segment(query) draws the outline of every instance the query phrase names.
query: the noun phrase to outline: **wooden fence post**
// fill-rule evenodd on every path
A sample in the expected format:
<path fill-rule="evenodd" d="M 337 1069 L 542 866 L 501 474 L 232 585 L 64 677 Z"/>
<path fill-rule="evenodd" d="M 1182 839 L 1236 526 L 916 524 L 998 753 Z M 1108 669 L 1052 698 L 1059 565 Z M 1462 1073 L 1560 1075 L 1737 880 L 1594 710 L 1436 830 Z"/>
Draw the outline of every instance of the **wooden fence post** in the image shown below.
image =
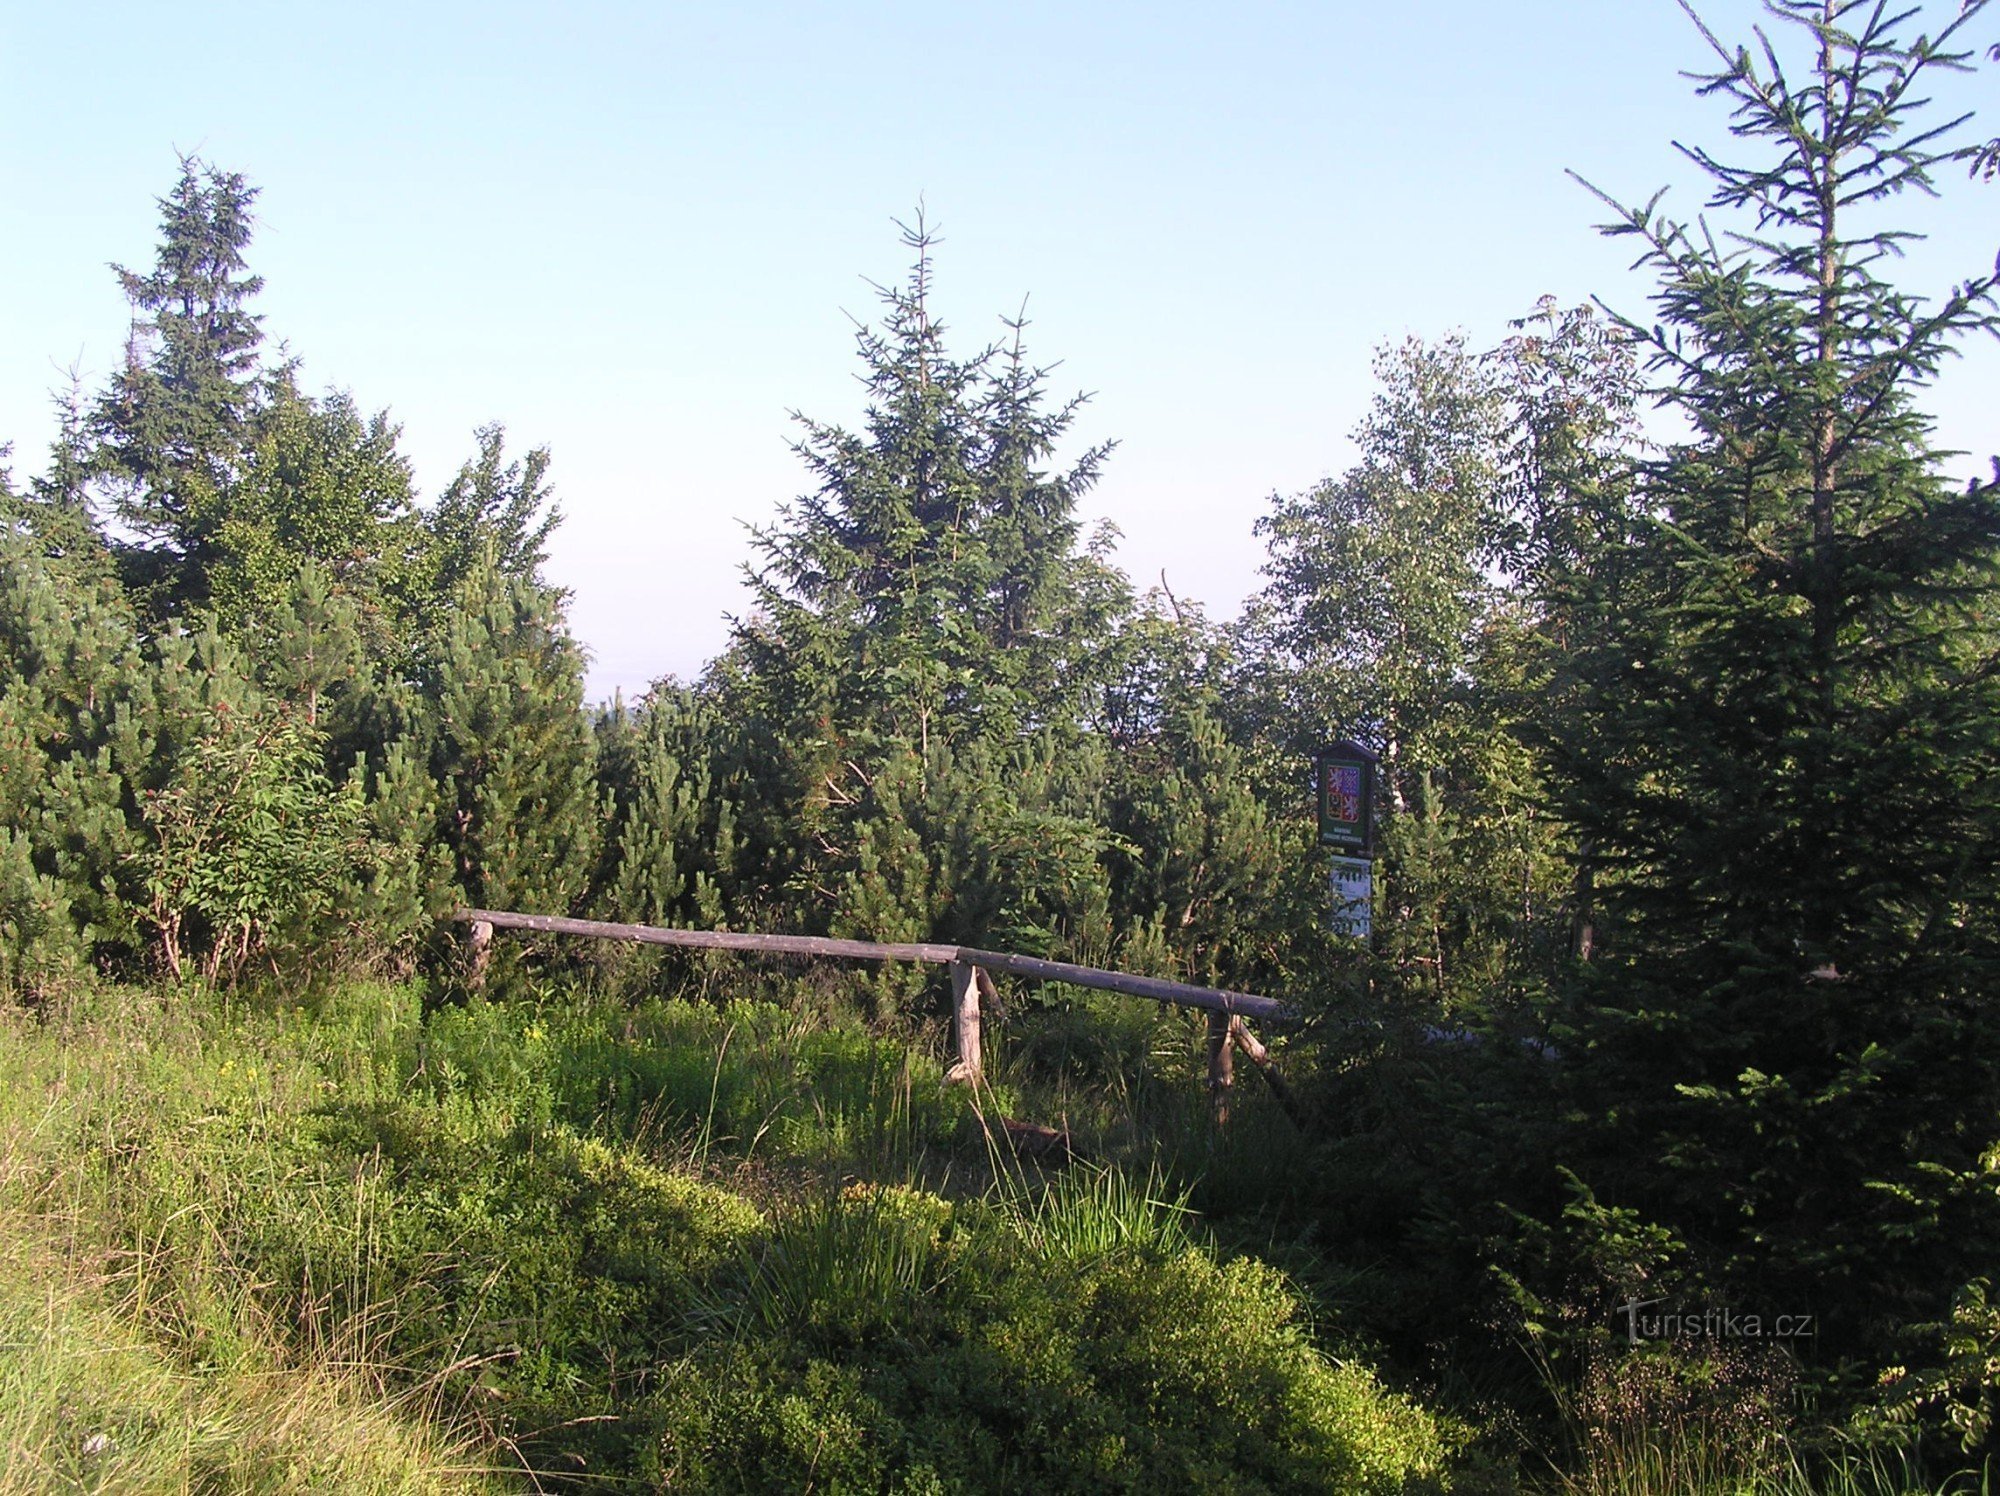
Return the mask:
<path fill-rule="evenodd" d="M 1273 1096 L 1291 1121 L 1302 1131 L 1306 1130 L 1305 1119 L 1290 1089 L 1277 1070 L 1269 1050 L 1250 1031 L 1241 1016 L 1233 1016 L 1228 1020 L 1229 1034 L 1253 1063 L 1269 1086 Z"/>
<path fill-rule="evenodd" d="M 475 991 L 483 987 L 491 955 L 491 948 L 495 927 L 488 921 L 474 921 L 471 926 L 467 978 L 469 987 Z"/>
<path fill-rule="evenodd" d="M 992 982 L 976 967 L 966 962 L 952 962 L 950 967 L 954 1012 L 953 1016 L 956 1062 L 946 1074 L 946 1084 L 965 1083 L 977 1085 L 983 1075 L 980 997 L 982 982 L 989 988 Z"/>
<path fill-rule="evenodd" d="M 1233 1080 L 1233 1051 L 1230 1014 L 1219 1011 L 1209 1011 L 1207 1027 L 1208 1083 L 1213 1121 L 1219 1126 L 1226 1124 L 1229 1118 L 1229 1095 Z"/>

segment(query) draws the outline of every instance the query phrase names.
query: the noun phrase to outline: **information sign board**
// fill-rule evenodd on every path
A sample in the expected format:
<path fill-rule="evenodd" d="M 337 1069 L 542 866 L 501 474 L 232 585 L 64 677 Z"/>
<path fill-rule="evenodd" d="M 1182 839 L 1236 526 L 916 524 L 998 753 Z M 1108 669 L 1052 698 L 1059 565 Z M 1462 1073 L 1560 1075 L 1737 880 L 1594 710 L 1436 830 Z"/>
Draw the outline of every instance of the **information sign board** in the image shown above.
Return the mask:
<path fill-rule="evenodd" d="M 1372 863 L 1364 858 L 1337 856 L 1332 860 L 1331 889 L 1331 919 L 1334 933 L 1366 941 L 1372 936 Z"/>

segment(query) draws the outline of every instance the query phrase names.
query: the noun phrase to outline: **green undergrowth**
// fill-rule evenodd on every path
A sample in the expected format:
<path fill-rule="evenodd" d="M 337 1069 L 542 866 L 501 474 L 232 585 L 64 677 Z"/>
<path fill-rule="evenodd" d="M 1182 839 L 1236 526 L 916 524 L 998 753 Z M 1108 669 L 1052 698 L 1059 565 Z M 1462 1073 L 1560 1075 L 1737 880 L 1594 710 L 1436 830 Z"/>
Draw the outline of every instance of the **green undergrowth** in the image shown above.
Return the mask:
<path fill-rule="evenodd" d="M 104 990 L 6 1018 L 0 1037 L 0 1249 L 44 1265 L 5 1290 L 7 1490 L 531 1489 L 772 1491 L 1231 1490 L 1425 1491 L 1449 1487 L 1456 1431 L 1380 1382 L 1286 1276 L 1210 1228 L 1199 1091 L 1185 1072 L 1172 1096 L 1173 1031 L 1155 1030 L 1160 1064 L 1133 1077 L 1125 1098 L 1167 1141 L 1158 1167 L 1124 1172 L 1090 1160 L 1048 1175 L 1010 1156 L 995 1118 L 1064 1103 L 1059 1066 L 1002 1057 L 997 1089 L 944 1088 L 938 1058 L 852 1019 L 770 1003 L 611 1002 L 567 992 L 427 1010 L 416 988 L 352 986 L 298 1001 L 175 990 Z M 1120 1144 L 1104 1068 L 1066 1093 L 1100 1156 Z M 1247 1170 L 1260 1124 L 1252 1107 L 1238 1143 Z"/>

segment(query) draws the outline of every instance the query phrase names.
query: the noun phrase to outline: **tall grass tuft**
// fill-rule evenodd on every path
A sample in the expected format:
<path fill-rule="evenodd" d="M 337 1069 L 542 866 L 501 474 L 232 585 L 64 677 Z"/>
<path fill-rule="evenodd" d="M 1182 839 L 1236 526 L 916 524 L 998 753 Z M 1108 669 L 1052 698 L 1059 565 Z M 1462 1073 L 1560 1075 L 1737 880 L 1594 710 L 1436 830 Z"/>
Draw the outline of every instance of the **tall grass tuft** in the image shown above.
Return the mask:
<path fill-rule="evenodd" d="M 1927 1473 L 1920 1449 L 1901 1446 L 1887 1449 L 1873 1448 L 1841 1453 L 1813 1463 L 1793 1455 L 1756 1496 L 1826 1496 L 1994 1496 L 1995 1488 L 1991 1470 L 1965 1470 L 1941 1477 Z"/>
<path fill-rule="evenodd" d="M 706 1311 L 748 1333 L 828 1349 L 849 1348 L 926 1319 L 939 1307 L 952 1263 L 945 1239 L 952 1212 L 947 1201 L 906 1187 L 856 1185 L 834 1194 L 812 1198 L 779 1217 L 764 1242 L 745 1251 L 740 1288 L 733 1305 L 710 1299 Z"/>
<path fill-rule="evenodd" d="M 1990 1472 L 1963 1471 L 1939 1476 L 1915 1446 L 1852 1447 L 1808 1455 L 1792 1442 L 1788 1418 L 1793 1395 L 1789 1364 L 1781 1354 L 1751 1345 L 1712 1343 L 1690 1348 L 1660 1345 L 1622 1352 L 1592 1351 L 1574 1388 L 1553 1384 L 1567 1437 L 1551 1487 L 1570 1496 L 1995 1496 Z"/>
<path fill-rule="evenodd" d="M 1068 1267 L 1086 1266 L 1120 1254 L 1165 1255 L 1193 1247 L 1187 1192 L 1171 1192 L 1156 1169 L 1139 1178 L 1115 1168 L 1074 1168 L 1055 1178 L 1037 1194 L 1016 1178 L 1006 1182 L 1001 1202 L 1028 1251 L 1045 1262 Z"/>

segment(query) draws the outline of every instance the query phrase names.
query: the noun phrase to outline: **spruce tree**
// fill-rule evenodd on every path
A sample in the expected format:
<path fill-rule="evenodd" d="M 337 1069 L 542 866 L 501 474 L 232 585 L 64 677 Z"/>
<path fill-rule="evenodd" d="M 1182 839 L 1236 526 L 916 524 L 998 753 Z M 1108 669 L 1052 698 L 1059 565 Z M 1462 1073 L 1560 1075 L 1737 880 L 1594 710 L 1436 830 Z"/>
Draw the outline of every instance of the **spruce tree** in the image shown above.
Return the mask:
<path fill-rule="evenodd" d="M 1894 206 L 1962 153 L 1919 112 L 1930 75 L 1964 63 L 1953 41 L 1982 5 L 1968 4 L 1933 36 L 1907 37 L 1911 16 L 1865 0 L 1779 0 L 1769 8 L 1785 30 L 1753 51 L 1713 44 L 1721 64 L 1701 88 L 1727 102 L 1748 164 L 1690 150 L 1715 185 L 1709 206 L 1739 225 L 1723 233 L 1673 220 L 1654 201 L 1617 215 L 1659 276 L 1656 321 L 1626 323 L 1690 434 L 1641 467 L 1633 533 L 1597 555 L 1558 692 L 1573 705 L 1548 737 L 1562 815 L 1594 857 L 1602 915 L 1596 961 L 1579 980 L 1570 1048 L 1605 1197 L 1652 1210 L 1734 1277 L 1802 1308 L 1829 1308 L 1821 1351 L 1879 1347 L 1883 1318 L 1939 1306 L 1993 1223 L 1981 1163 L 2000 1110 L 2000 926 L 2000 490 L 1947 481 L 1918 400 L 1958 339 L 1996 328 L 1995 276 L 1987 270 L 1926 300 L 1883 278 L 1902 240 Z M 1785 38 L 1803 43 L 1803 68 L 1786 63 Z"/>
<path fill-rule="evenodd" d="M 1064 469 L 1052 466 L 1081 403 L 1046 404 L 1046 371 L 1027 361 L 1019 318 L 1008 322 L 1008 342 L 954 356 L 933 306 L 932 236 L 921 222 L 904 235 L 916 261 L 905 284 L 881 289 L 883 319 L 856 334 L 869 406 L 859 432 L 805 419 L 797 448 L 816 484 L 756 537 L 753 614 L 737 623 L 729 651 L 705 683 L 738 738 L 716 776 L 744 809 L 749 861 L 766 887 L 784 888 L 802 922 L 855 934 L 947 933 L 979 939 L 1002 908 L 1022 911 L 1021 930 L 1057 927 L 1025 912 L 1062 902 L 1055 865 L 986 855 L 978 827 L 1012 826 L 1017 815 L 1052 815 L 1077 846 L 1096 846 L 1099 833 L 1065 806 L 1034 803 L 1038 775 L 1007 782 L 1005 767 L 1044 735 L 1075 744 L 1107 679 L 1116 619 L 1130 606 L 1124 582 L 1081 540 L 1076 508 L 1110 449 L 1090 448 Z M 1046 887 L 1004 890 L 990 880 L 1046 876 Z M 1000 805 L 977 781 L 1000 774 Z"/>
<path fill-rule="evenodd" d="M 1009 346 L 954 358 L 932 305 L 931 236 L 920 222 L 904 239 L 917 258 L 905 286 L 883 289 L 883 323 L 856 333 L 870 403 L 862 434 L 800 418 L 805 434 L 795 447 L 818 483 L 756 538 L 762 560 L 751 572 L 757 611 L 735 640 L 765 677 L 790 676 L 789 689 L 807 706 L 824 671 L 850 723 L 924 749 L 931 739 L 970 738 L 990 729 L 1004 736 L 1071 694 L 1124 598 L 1117 578 L 1080 546 L 1075 506 L 1095 481 L 1110 446 L 1090 448 L 1063 472 L 1046 468 L 1074 421 L 1081 399 L 1044 410 L 1046 372 L 1027 363 L 1018 320 Z"/>
<path fill-rule="evenodd" d="M 200 599 L 199 582 L 222 496 L 236 476 L 256 405 L 260 319 L 246 308 L 263 283 L 246 269 L 256 193 L 242 177 L 188 156 L 173 192 L 159 201 L 161 238 L 154 267 L 145 273 L 114 266 L 134 313 L 126 361 L 93 411 L 94 467 L 114 485 L 117 515 L 142 541 L 130 558 L 134 580 L 153 597 L 152 612 L 159 618 Z"/>

